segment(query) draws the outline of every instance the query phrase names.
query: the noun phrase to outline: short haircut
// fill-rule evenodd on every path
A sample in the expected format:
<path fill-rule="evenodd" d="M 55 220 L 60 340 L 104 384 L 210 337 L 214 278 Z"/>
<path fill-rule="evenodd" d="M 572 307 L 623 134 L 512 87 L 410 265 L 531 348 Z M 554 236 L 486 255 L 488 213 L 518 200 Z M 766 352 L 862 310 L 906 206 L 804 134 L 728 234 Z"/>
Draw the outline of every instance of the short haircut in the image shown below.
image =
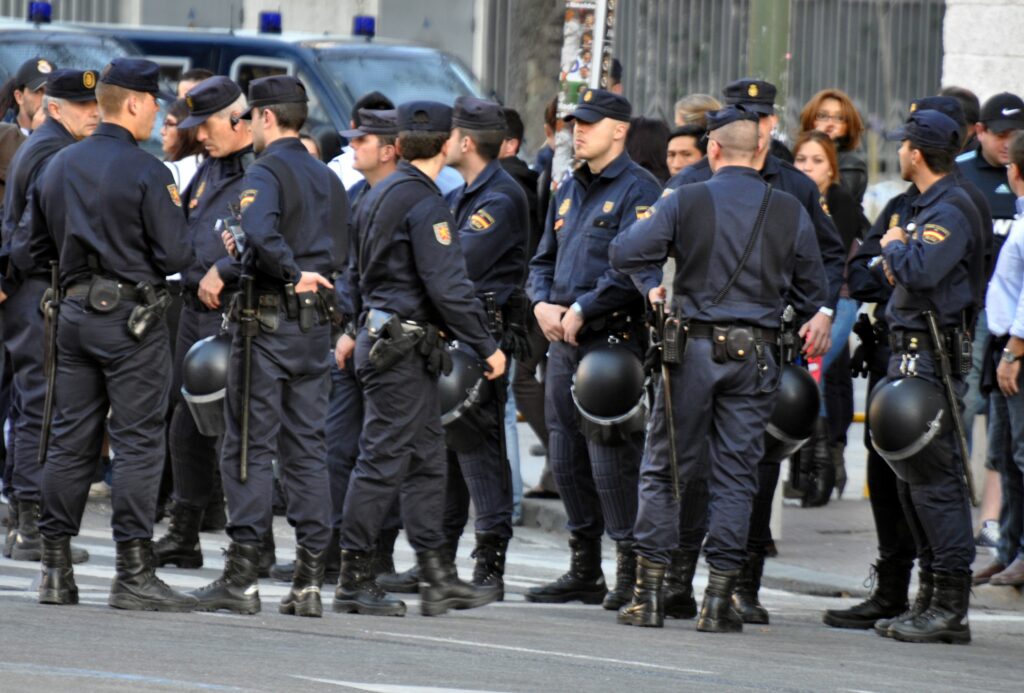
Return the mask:
<path fill-rule="evenodd" d="M 802 146 L 810 142 L 815 142 L 821 146 L 832 170 L 830 182 L 834 184 L 839 182 L 840 174 L 837 151 L 835 144 L 828 135 L 823 132 L 815 130 L 807 130 L 799 134 L 795 141 L 792 151 L 795 158 Z"/>
<path fill-rule="evenodd" d="M 712 110 L 718 110 L 723 106 L 718 100 L 708 94 L 694 93 L 683 97 L 677 101 L 674 107 L 675 121 L 681 120 L 684 125 L 696 125 L 702 128 L 706 128 L 706 112 Z"/>
<path fill-rule="evenodd" d="M 304 125 L 308 115 L 308 107 L 307 103 L 297 102 L 291 103 L 283 103 L 267 105 L 262 108 L 275 114 L 280 129 L 285 130 L 299 131 Z"/>
<path fill-rule="evenodd" d="M 215 73 L 208 69 L 204 68 L 192 68 L 182 73 L 178 81 L 189 81 L 200 82 L 215 76 Z"/>
<path fill-rule="evenodd" d="M 980 101 L 976 94 L 967 88 L 956 86 L 949 86 L 941 89 L 938 95 L 943 96 L 951 97 L 957 100 L 960 104 L 966 122 L 969 126 L 977 123 L 980 117 Z"/>
<path fill-rule="evenodd" d="M 232 103 L 212 115 L 211 117 L 215 116 L 225 118 L 225 119 L 230 117 L 231 113 L 236 112 L 240 114 L 246 110 L 248 106 L 247 98 L 245 94 L 240 94 Z"/>
<path fill-rule="evenodd" d="M 520 115 L 515 109 L 506 107 L 502 109 L 506 124 L 506 128 L 505 139 L 518 139 L 521 143 L 524 137 L 525 129 L 524 124 Z"/>
<path fill-rule="evenodd" d="M 404 131 L 399 133 L 397 141 L 400 155 L 403 160 L 410 161 L 433 158 L 439 154 L 450 136 L 450 132 L 412 131 Z"/>
<path fill-rule="evenodd" d="M 545 124 L 549 126 L 553 130 L 555 130 L 557 125 L 557 118 L 558 98 L 556 95 L 547 105 L 544 112 L 544 118 Z"/>
<path fill-rule="evenodd" d="M 1024 176 L 1024 130 L 1018 130 L 1012 137 L 1009 148 L 1010 163 L 1016 165 L 1020 175 Z"/>
<path fill-rule="evenodd" d="M 95 93 L 101 114 L 104 116 L 111 116 L 119 114 L 122 110 L 126 101 L 134 92 L 123 87 L 106 83 L 101 80 L 96 84 Z"/>
<path fill-rule="evenodd" d="M 823 102 L 828 99 L 834 99 L 840 103 L 841 114 L 847 126 L 847 132 L 844 138 L 837 142 L 837 148 L 844 150 L 855 150 L 859 145 L 865 129 L 864 123 L 851 98 L 843 91 L 833 88 L 818 91 L 806 104 L 800 114 L 800 124 L 802 132 L 815 129 L 816 114 L 820 111 Z"/>
<path fill-rule="evenodd" d="M 704 126 L 693 124 L 680 126 L 670 131 L 668 139 L 669 143 L 674 139 L 680 137 L 690 137 L 694 138 L 697 149 L 704 155 L 706 155 L 707 145 L 707 132 Z"/>
<path fill-rule="evenodd" d="M 710 139 L 717 142 L 722 149 L 726 158 L 753 158 L 757 150 L 759 135 L 758 124 L 753 121 L 743 120 L 733 122 L 713 130 L 709 135 Z"/>
<path fill-rule="evenodd" d="M 475 130 L 460 128 L 460 132 L 463 136 L 468 137 L 473 141 L 479 155 L 488 162 L 499 157 L 502 144 L 506 137 L 506 130 Z"/>
<path fill-rule="evenodd" d="M 395 108 L 394 103 L 387 97 L 379 91 L 372 91 L 359 98 L 353 107 L 350 119 L 358 126 L 362 123 L 358 113 L 360 109 L 373 110 L 391 110 Z"/>
<path fill-rule="evenodd" d="M 909 148 L 918 150 L 921 154 L 927 167 L 932 173 L 939 174 L 947 174 L 952 172 L 958 152 L 953 152 L 945 149 L 917 146 L 911 139 Z"/>

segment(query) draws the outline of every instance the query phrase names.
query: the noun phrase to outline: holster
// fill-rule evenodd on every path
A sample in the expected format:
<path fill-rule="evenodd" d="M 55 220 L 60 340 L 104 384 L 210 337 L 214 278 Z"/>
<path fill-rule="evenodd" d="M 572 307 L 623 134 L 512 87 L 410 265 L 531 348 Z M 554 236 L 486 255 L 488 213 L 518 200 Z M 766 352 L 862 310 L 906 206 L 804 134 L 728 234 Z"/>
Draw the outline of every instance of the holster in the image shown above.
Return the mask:
<path fill-rule="evenodd" d="M 279 326 L 281 298 L 275 294 L 259 294 L 256 309 L 256 320 L 260 327 L 264 332 L 271 333 L 276 332 Z"/>
<path fill-rule="evenodd" d="M 954 373 L 958 373 L 962 376 L 966 376 L 972 371 L 973 353 L 973 342 L 969 333 L 962 330 L 956 330 L 947 336 L 951 366 Z"/>
<path fill-rule="evenodd" d="M 370 362 L 378 372 L 387 371 L 409 355 L 424 336 L 425 329 L 412 323 L 403 323 L 395 314 L 373 309 L 368 312 L 366 323 L 368 334 L 373 341 L 369 354 Z"/>
<path fill-rule="evenodd" d="M 664 327 L 664 332 L 661 336 L 662 346 L 661 358 L 664 363 L 671 365 L 681 363 L 686 348 L 687 338 L 684 323 L 678 318 L 673 316 L 665 318 Z"/>
<path fill-rule="evenodd" d="M 170 292 L 165 289 L 157 290 L 147 282 L 140 282 L 136 287 L 136 292 L 140 300 L 139 304 L 134 307 L 129 316 L 127 325 L 129 333 L 135 340 L 140 341 L 162 320 L 171 302 Z"/>

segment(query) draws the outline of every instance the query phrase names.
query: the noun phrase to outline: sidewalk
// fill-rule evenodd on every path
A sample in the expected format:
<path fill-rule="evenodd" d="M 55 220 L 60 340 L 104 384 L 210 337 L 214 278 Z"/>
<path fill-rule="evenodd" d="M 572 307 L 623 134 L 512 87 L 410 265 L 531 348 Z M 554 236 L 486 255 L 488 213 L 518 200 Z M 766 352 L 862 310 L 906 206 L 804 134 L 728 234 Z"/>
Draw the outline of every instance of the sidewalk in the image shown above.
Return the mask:
<path fill-rule="evenodd" d="M 782 514 L 782 534 L 775 539 L 779 555 L 765 563 L 764 584 L 770 587 L 819 596 L 845 596 L 862 597 L 868 594 L 866 579 L 877 554 L 877 542 L 869 502 L 863 497 L 865 456 L 862 440 L 863 426 L 855 423 L 849 431 L 850 445 L 846 453 L 849 481 L 842 500 L 832 500 L 826 507 L 809 509 L 784 504 Z M 523 499 L 524 525 L 564 534 L 566 517 L 561 501 Z M 971 607 L 977 609 L 1011 609 L 1024 611 L 1024 595 L 1018 588 L 985 586 L 973 588 Z M 543 458 L 529 456 L 528 449 L 537 440 L 526 424 L 520 424 L 520 463 L 525 489 L 536 484 L 543 466 Z M 985 566 L 993 556 L 986 551 L 979 551 L 975 567 Z"/>

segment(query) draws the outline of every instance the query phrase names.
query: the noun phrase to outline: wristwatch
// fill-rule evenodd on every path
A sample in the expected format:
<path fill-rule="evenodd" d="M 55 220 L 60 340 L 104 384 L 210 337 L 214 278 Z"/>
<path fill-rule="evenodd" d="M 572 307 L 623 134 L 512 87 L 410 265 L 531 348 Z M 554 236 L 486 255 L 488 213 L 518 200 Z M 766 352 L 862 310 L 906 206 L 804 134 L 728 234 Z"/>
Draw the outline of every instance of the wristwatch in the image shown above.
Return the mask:
<path fill-rule="evenodd" d="M 1007 348 L 1004 348 L 1002 352 L 1001 360 L 1007 363 L 1014 363 L 1021 359 L 1021 356 L 1015 354 Z"/>
<path fill-rule="evenodd" d="M 580 319 L 584 318 L 582 308 L 578 302 L 574 302 L 570 307 L 570 308 Z"/>
<path fill-rule="evenodd" d="M 826 316 L 831 319 L 833 319 L 835 313 L 834 309 L 824 306 L 819 308 L 818 312 Z"/>

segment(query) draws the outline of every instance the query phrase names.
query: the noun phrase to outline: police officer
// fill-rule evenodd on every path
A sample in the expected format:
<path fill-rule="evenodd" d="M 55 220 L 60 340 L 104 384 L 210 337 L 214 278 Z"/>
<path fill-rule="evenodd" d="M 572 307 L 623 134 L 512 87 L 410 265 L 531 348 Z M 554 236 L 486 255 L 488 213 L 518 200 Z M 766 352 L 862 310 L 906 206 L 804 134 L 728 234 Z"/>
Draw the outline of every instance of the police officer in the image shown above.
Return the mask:
<path fill-rule="evenodd" d="M 577 108 L 566 119 L 574 124 L 575 155 L 585 162 L 561 183 L 550 206 L 543 237 L 530 266 L 529 291 L 537 321 L 550 343 L 545 383 L 550 463 L 567 512 L 572 554 L 570 570 L 554 582 L 527 591 L 528 601 L 602 603 L 606 609 L 617 609 L 628 601 L 635 570 L 633 527 L 637 506 L 636 483 L 642 449 L 642 435 L 632 435 L 616 446 L 582 438 L 571 393 L 572 378 L 578 364 L 589 349 L 608 344 L 609 336 L 642 354 L 638 338 L 643 320 L 643 299 L 627 277 L 608 265 L 607 248 L 613 238 L 631 226 L 658 198 L 661 189 L 656 179 L 628 157 L 624 145 L 632 105 L 623 97 L 601 90 L 585 91 Z M 608 594 L 601 568 L 601 537 L 605 530 L 616 543 L 618 569 L 615 589 Z"/>
<path fill-rule="evenodd" d="M 262 156 L 245 172 L 239 201 L 244 239 L 241 271 L 252 278 L 254 296 L 235 301 L 241 319 L 233 337 L 227 387 L 225 436 L 221 453 L 221 471 L 231 516 L 227 531 L 231 539 L 222 576 L 194 593 L 200 610 L 224 609 L 248 615 L 261 609 L 257 583 L 261 540 L 272 528 L 273 458 L 278 455 L 290 522 L 296 527 L 296 565 L 291 589 L 280 604 L 281 613 L 315 617 L 323 615 L 319 591 L 323 579 L 325 553 L 330 540 L 329 499 L 324 426 L 328 397 L 333 286 L 327 278 L 344 266 L 348 247 L 347 231 L 348 199 L 335 174 L 309 154 L 297 136 L 308 114 L 306 89 L 301 81 L 288 75 L 256 79 L 249 85 L 249 107 L 240 117 L 252 121 L 253 147 Z M 212 299 L 206 287 L 200 286 L 203 299 Z M 243 428 L 244 417 L 259 424 Z M 229 250 L 240 250 L 228 235 Z"/>
<path fill-rule="evenodd" d="M 220 488 L 213 475 L 219 475 L 217 437 L 203 436 L 180 396 L 183 360 L 189 349 L 199 340 L 219 334 L 229 294 L 236 291 L 240 269 L 239 261 L 227 253 L 216 226 L 218 221 L 230 215 L 229 204 L 237 204 L 245 171 L 254 160 L 250 124 L 239 117 L 247 108 L 246 99 L 237 84 L 222 75 L 199 82 L 186 95 L 190 114 L 178 124 L 179 128 L 197 128 L 197 137 L 208 153 L 183 195 L 193 251 L 192 262 L 182 276 L 182 305 L 179 318 L 174 360 L 174 387 L 171 398 L 176 402 L 168 434 L 175 491 L 168 531 L 154 546 L 158 566 L 175 565 L 181 568 L 199 568 L 204 563 L 198 533 L 213 490 Z"/>
<path fill-rule="evenodd" d="M 902 141 L 899 155 L 902 178 L 913 183 L 920 194 L 913 202 L 906 227 L 892 226 L 880 240 L 882 253 L 878 263 L 894 288 L 886 309 L 893 350 L 888 373 L 890 380 L 912 375 L 939 385 L 940 380 L 924 310 L 934 310 L 940 330 L 948 343 L 978 305 L 979 288 L 985 281 L 980 219 L 970 199 L 950 174 L 961 139 L 955 121 L 936 110 L 917 111 L 891 137 Z M 945 427 L 933 443 L 923 478 L 910 482 L 898 481 L 899 494 L 915 539 L 921 570 L 932 574 L 934 587 L 928 608 L 893 621 L 885 634 L 903 641 L 967 643 L 971 639 L 967 613 L 974 548 L 970 507 L 961 474 L 962 464 L 953 431 Z M 966 387 L 958 371 L 954 379 L 957 401 L 949 404 L 962 408 L 962 397 Z"/>
<path fill-rule="evenodd" d="M 529 206 L 521 185 L 502 168 L 498 157 L 508 129 L 501 106 L 475 97 L 458 97 L 454 103 L 453 128 L 448 145 L 447 162 L 465 178 L 467 184 L 448 196 L 470 280 L 474 283 L 476 295 L 485 306 L 492 334 L 514 355 L 523 351 L 511 348 L 504 335 L 513 325 L 525 326 L 526 308 L 521 288 L 526 266 L 525 252 L 529 227 Z M 507 378 L 495 380 L 496 396 L 486 404 L 472 408 L 458 425 L 475 429 L 461 441 L 449 436 L 449 448 L 458 465 L 450 473 L 445 524 L 447 544 L 453 555 L 468 517 L 468 505 L 471 498 L 475 509 L 476 546 L 472 554 L 476 561 L 472 584 L 497 586 L 502 599 L 505 554 L 512 534 L 513 499 L 509 465 L 505 449 L 502 403 L 507 389 Z"/>
<path fill-rule="evenodd" d="M 396 497 L 400 497 L 403 521 L 420 569 L 421 612 L 435 616 L 451 608 L 474 608 L 497 599 L 496 588 L 471 586 L 458 580 L 451 558 L 444 554 L 441 522 L 444 505 L 445 471 L 437 382 L 446 357 L 438 331 L 443 328 L 486 360 L 490 380 L 503 375 L 506 359 L 487 330 L 486 317 L 468 279 L 454 221 L 434 181 L 445 164 L 451 125 L 452 108 L 432 101 L 412 101 L 398 107 L 398 150 L 403 160 L 394 174 L 373 186 L 361 204 L 355 227 L 358 233 L 353 292 L 362 322 L 354 348 L 357 377 L 363 386 L 365 411 L 359 454 L 345 500 L 341 538 L 342 556 L 341 575 L 334 601 L 334 610 L 379 615 L 405 615 L 405 603 L 387 597 L 374 580 L 372 553 L 382 524 Z M 348 341 L 338 360 L 348 362 L 353 350 Z"/>
<path fill-rule="evenodd" d="M 44 267 L 57 258 L 51 248 L 59 249 L 60 281 L 64 294 L 59 313 L 54 421 L 43 476 L 41 530 L 43 541 L 40 603 L 73 604 L 79 599 L 70 562 L 70 536 L 77 535 L 106 427 L 118 461 L 113 475 L 112 526 L 117 548 L 116 572 L 108 603 L 115 608 L 170 611 L 191 611 L 197 600 L 169 589 L 155 574 L 151 539 L 156 498 L 165 452 L 165 420 L 170 386 L 169 338 L 162 313 L 169 299 L 164 278 L 187 267 L 191 254 L 179 193 L 168 170 L 136 144 L 150 136 L 158 111 L 158 65 L 139 58 L 117 58 L 104 68 L 95 89 L 102 122 L 92 136 L 62 149 L 50 161 L 33 197 L 30 249 L 34 267 Z"/>
<path fill-rule="evenodd" d="M 34 265 L 29 252 L 31 210 L 29 206 L 36 184 L 50 159 L 60 150 L 92 134 L 100 121 L 94 90 L 99 72 L 63 69 L 49 72 L 42 107 L 47 113 L 46 120 L 20 149 L 12 162 L 3 208 L 3 259 L 6 263 L 6 271 L 0 281 L 6 347 L 10 355 L 13 375 L 13 404 L 10 416 L 10 444 L 7 462 L 13 466 L 11 504 L 17 508 L 17 531 L 8 556 L 16 560 L 40 561 L 41 545 L 38 528 L 41 493 L 42 467 L 39 455 L 47 385 L 43 351 L 39 346 L 45 342 L 45 324 L 39 307 L 50 284 L 50 267 Z M 83 562 L 89 555 L 82 549 L 72 548 L 73 562 Z"/>
<path fill-rule="evenodd" d="M 9 111 L 0 115 L 7 122 L 16 123 L 24 135 L 29 135 L 33 129 L 32 125 L 38 112 L 42 107 L 42 102 L 48 77 L 57 67 L 51 62 L 39 55 L 23 62 L 3 90 L 6 92 L 9 85 L 12 100 Z"/>
<path fill-rule="evenodd" d="M 831 321 L 842 285 L 846 252 L 836 229 L 824 207 L 824 201 L 815 184 L 804 174 L 769 151 L 767 145 L 777 121 L 774 105 L 776 87 L 762 80 L 742 79 L 728 84 L 723 91 L 726 103 L 741 106 L 759 116 L 759 135 L 763 144 L 753 164 L 763 179 L 775 189 L 789 193 L 801 202 L 812 221 L 828 284 L 828 300 L 800 329 L 798 334 L 805 339 L 804 351 L 808 356 L 822 355 L 829 349 Z M 772 500 L 780 472 L 780 463 L 763 461 L 758 468 L 758 491 L 754 501 L 748 538 L 750 559 L 737 583 L 737 607 L 747 623 L 767 623 L 769 617 L 757 599 L 766 550 L 771 540 L 770 527 Z M 674 558 L 669 577 L 671 585 L 666 597 L 671 612 L 692 616 L 696 608 L 692 595 L 692 577 L 706 529 L 707 481 L 697 476 L 687 483 L 683 492 L 680 547 Z M 706 157 L 670 179 L 666 188 L 675 189 L 685 184 L 709 180 L 712 173 Z"/>
<path fill-rule="evenodd" d="M 812 314 L 827 300 L 824 271 L 810 219 L 795 197 L 766 185 L 753 165 L 758 151 L 758 115 L 734 106 L 708 113 L 708 160 L 714 175 L 707 183 L 688 184 L 650 210 L 650 217 L 611 242 L 611 266 L 632 275 L 654 304 L 665 297 L 665 289 L 645 278 L 672 253 L 678 262 L 673 288 L 673 309 L 689 335 L 679 363 L 669 365 L 673 421 L 667 421 L 664 406 L 665 386 L 658 387 L 648 443 L 641 471 L 640 503 L 635 532 L 640 556 L 633 602 L 620 611 L 619 623 L 661 627 L 665 613 L 660 587 L 678 540 L 678 503 L 673 498 L 669 425 L 679 440 L 689 442 L 677 454 L 681 479 L 694 477 L 707 457 L 711 496 L 706 554 L 711 571 L 697 630 L 711 632 L 738 632 L 743 623 L 730 604 L 733 588 L 747 557 L 746 538 L 766 427 L 773 408 L 780 366 L 773 351 L 788 293 L 800 297 L 795 307 L 800 314 Z"/>
<path fill-rule="evenodd" d="M 872 512 L 877 533 L 879 553 L 874 567 L 876 578 L 873 590 L 867 599 L 847 609 L 828 609 L 823 614 L 823 622 L 831 627 L 858 629 L 876 628 L 876 632 L 887 633 L 890 620 L 911 609 L 920 614 L 930 602 L 934 580 L 932 573 L 920 569 L 918 576 L 918 596 L 911 608 L 908 602 L 908 591 L 916 550 L 913 536 L 898 495 L 896 475 L 871 444 L 869 431 L 865 429 L 865 445 L 867 449 L 867 481 Z M 884 312 L 893 288 L 885 275 L 882 263 L 872 261 L 881 254 L 880 241 L 890 227 L 902 227 L 910 217 L 913 205 L 920 193 L 912 183 L 906 191 L 892 198 L 885 206 L 849 264 L 847 280 L 852 298 L 863 302 L 876 304 L 870 332 L 860 335 L 864 347 L 855 352 L 855 360 L 864 359 L 854 366 L 867 373 L 869 393 L 886 375 L 890 358 L 889 331 Z M 967 127 L 960 103 L 952 97 L 934 96 L 913 100 L 910 112 L 936 110 L 952 118 L 962 131 Z M 952 176 L 970 197 L 982 220 L 982 228 L 990 227 L 984 220 L 990 218 L 987 202 L 971 181 L 962 176 L 956 164 Z"/>

